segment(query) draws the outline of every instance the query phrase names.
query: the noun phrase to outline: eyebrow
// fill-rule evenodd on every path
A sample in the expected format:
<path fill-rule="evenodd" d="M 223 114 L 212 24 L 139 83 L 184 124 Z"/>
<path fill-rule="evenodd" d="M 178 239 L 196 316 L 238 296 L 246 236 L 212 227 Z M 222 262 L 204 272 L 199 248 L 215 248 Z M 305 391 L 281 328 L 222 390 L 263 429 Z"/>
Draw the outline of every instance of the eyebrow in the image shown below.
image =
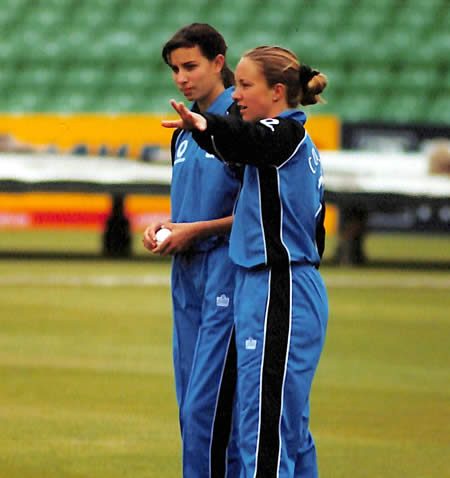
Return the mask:
<path fill-rule="evenodd" d="M 171 64 L 171 67 L 174 68 L 184 67 L 196 65 L 198 62 L 195 60 L 188 60 L 190 61 L 183 62 L 179 65 L 177 65 Z"/>

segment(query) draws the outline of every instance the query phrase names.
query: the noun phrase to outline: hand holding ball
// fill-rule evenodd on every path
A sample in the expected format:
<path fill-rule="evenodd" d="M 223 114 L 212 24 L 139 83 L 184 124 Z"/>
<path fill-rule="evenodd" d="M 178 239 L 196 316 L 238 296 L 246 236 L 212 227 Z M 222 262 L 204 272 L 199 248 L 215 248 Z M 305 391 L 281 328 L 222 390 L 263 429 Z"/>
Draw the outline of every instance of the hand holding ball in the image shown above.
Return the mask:
<path fill-rule="evenodd" d="M 160 228 L 156 233 L 156 241 L 158 246 L 168 238 L 172 232 L 172 231 L 166 228 Z"/>

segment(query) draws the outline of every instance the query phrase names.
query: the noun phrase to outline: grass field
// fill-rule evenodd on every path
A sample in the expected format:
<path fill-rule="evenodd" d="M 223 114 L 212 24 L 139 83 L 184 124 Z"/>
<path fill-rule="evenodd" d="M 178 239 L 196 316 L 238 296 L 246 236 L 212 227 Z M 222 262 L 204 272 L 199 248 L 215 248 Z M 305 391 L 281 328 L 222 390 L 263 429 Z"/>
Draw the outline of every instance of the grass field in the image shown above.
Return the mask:
<path fill-rule="evenodd" d="M 0 478 L 180 478 L 180 445 L 171 361 L 171 320 L 169 279 L 170 265 L 167 261 L 83 259 L 7 257 L 3 254 L 0 263 Z M 450 262 L 449 240 L 444 238 L 382 236 L 368 240 L 369 255 L 382 261 L 400 257 L 404 266 L 350 268 L 325 266 L 321 269 L 329 291 L 330 319 L 326 346 L 313 387 L 311 427 L 317 443 L 321 478 L 450 478 L 450 271 L 443 268 L 407 268 L 408 259 Z M 98 246 L 95 234 L 42 231 L 38 234 L 0 232 L 0 250 L 76 251 L 94 253 Z M 143 256 L 136 236 L 136 251 Z"/>

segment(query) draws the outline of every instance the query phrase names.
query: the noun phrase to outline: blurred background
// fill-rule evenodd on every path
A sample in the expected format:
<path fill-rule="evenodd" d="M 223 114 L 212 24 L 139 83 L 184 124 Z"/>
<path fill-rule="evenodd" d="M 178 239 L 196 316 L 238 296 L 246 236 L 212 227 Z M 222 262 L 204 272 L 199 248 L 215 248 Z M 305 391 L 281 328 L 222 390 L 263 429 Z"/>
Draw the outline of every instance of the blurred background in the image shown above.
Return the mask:
<path fill-rule="evenodd" d="M 327 103 L 308 108 L 308 129 L 320 151 L 332 150 L 375 151 L 383 153 L 422 153 L 426 171 L 431 170 L 430 157 L 437 151 L 439 163 L 434 169 L 448 176 L 450 116 L 450 17 L 448 0 L 352 0 L 250 0 L 246 1 L 194 0 L 176 1 L 152 0 L 5 0 L 0 3 L 0 150 L 129 158 L 167 164 L 170 132 L 159 127 L 160 119 L 170 113 L 169 98 L 182 99 L 173 84 L 170 71 L 161 58 L 162 46 L 180 26 L 196 21 L 210 23 L 222 32 L 229 46 L 228 63 L 233 69 L 244 50 L 263 44 L 277 44 L 293 50 L 300 60 L 328 74 L 329 85 L 324 96 Z M 10 232 L 7 237 L 18 247 L 19 237 L 10 231 L 19 229 L 53 227 L 103 229 L 112 209 L 112 190 L 91 189 L 91 196 L 76 195 L 65 187 L 55 186 L 51 194 L 42 194 L 44 177 L 39 185 L 22 181 L 11 187 L 11 175 L 0 182 L 0 227 Z M 328 232 L 332 238 L 349 218 L 363 218 L 364 231 L 448 231 L 450 212 L 445 191 L 438 199 L 417 201 L 424 191 L 415 191 L 413 203 L 383 204 L 383 197 L 358 211 L 348 210 L 349 200 L 354 206 L 356 198 L 329 197 Z M 123 199 L 123 208 L 133 231 L 140 230 L 152 219 L 166 216 L 171 212 L 166 193 L 150 197 L 129 186 Z M 358 262 L 358 253 L 354 251 L 344 260 Z M 404 162 L 404 172 L 408 174 L 409 162 Z M 67 167 L 68 180 L 73 170 Z"/>
<path fill-rule="evenodd" d="M 164 112 L 168 110 L 167 99 L 175 95 L 170 73 L 161 58 L 161 47 L 180 26 L 196 21 L 210 23 L 222 32 L 229 46 L 228 64 L 234 67 L 243 51 L 260 44 L 280 44 L 295 51 L 301 60 L 327 73 L 331 81 L 327 94 L 328 104 L 314 109 L 314 114 L 333 113 L 344 121 L 387 121 L 403 123 L 450 124 L 449 68 L 450 22 L 448 0 L 379 0 L 376 4 L 370 0 L 252 0 L 245 1 L 195 0 L 175 1 L 149 0 L 3 0 L 0 7 L 0 59 L 2 66 L 0 78 L 0 110 L 4 112 Z"/>
<path fill-rule="evenodd" d="M 244 50 L 263 44 L 277 44 L 293 50 L 300 60 L 328 74 L 329 85 L 324 96 L 327 103 L 307 108 L 309 132 L 320 150 L 373 151 L 384 153 L 421 153 L 425 174 L 432 170 L 448 176 L 450 124 L 450 17 L 448 0 L 380 0 L 375 3 L 370 0 L 252 0 L 245 1 L 195 0 L 176 1 L 154 0 L 4 0 L 0 6 L 0 148 L 4 151 L 109 156 L 167 164 L 170 133 L 159 126 L 160 119 L 170 113 L 169 98 L 182 99 L 173 84 L 170 71 L 161 58 L 162 46 L 180 26 L 196 21 L 211 23 L 223 34 L 229 46 L 228 63 L 233 69 Z M 344 184 L 335 195 L 329 191 L 328 231 L 330 236 L 356 235 L 348 230 L 446 232 L 449 225 L 448 184 L 441 181 L 439 197 L 427 197 L 434 184 L 409 192 L 397 204 L 385 198 L 397 194 L 396 185 L 389 189 L 375 186 L 368 190 L 360 188 L 361 194 L 374 194 L 370 204 L 356 204 L 362 199 L 341 195 L 349 189 Z M 112 209 L 114 191 L 110 188 L 92 188 L 90 197 L 66 190 L 73 171 L 66 162 L 67 181 L 48 194 L 41 195 L 45 175 L 32 184 L 24 180 L 11 188 L 11 177 L 4 177 L 0 187 L 0 226 L 9 230 L 50 227 L 103 229 Z M 121 206 L 134 231 L 141 230 L 150 220 L 171 214 L 166 193 L 148 196 L 127 185 Z M 347 262 L 363 262 L 363 252 L 331 253 Z M 402 174 L 409 175 L 411 162 L 404 161 Z M 22 173 L 38 163 L 20 165 Z M 386 176 L 385 166 L 380 166 L 379 179 Z M 400 157 L 390 157 L 390 162 L 398 164 Z M 439 164 L 430 165 L 434 153 Z M 334 172 L 332 165 L 328 170 L 330 177 Z"/>

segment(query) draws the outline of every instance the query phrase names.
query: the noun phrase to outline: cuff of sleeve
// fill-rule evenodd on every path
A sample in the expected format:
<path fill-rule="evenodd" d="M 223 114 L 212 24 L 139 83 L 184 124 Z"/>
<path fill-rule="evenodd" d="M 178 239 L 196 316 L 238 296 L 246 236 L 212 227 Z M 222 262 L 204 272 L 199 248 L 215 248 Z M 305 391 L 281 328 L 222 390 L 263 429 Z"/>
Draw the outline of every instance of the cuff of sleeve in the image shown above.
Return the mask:
<path fill-rule="evenodd" d="M 205 131 L 193 130 L 192 133 L 193 138 L 198 142 L 203 142 L 209 140 L 214 131 L 215 127 L 215 123 L 216 123 L 214 115 L 213 115 L 206 113 L 201 113 L 201 114 L 207 121 L 207 127 Z"/>
<path fill-rule="evenodd" d="M 218 123 L 220 123 L 221 117 L 214 114 L 207 113 L 203 113 L 202 115 L 207 121 L 207 127 L 206 131 L 210 134 L 214 132 L 216 128 Z"/>

